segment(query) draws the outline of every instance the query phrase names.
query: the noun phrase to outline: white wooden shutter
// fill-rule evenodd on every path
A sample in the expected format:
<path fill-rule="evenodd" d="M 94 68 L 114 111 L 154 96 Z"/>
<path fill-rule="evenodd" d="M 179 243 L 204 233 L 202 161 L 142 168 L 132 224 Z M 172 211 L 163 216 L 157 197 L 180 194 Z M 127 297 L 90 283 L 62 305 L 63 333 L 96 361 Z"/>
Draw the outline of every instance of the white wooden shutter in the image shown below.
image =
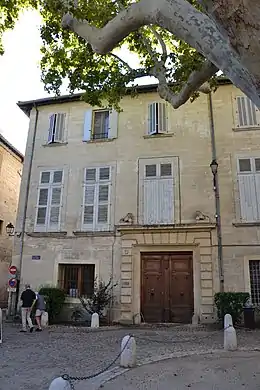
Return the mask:
<path fill-rule="evenodd" d="M 148 135 L 151 135 L 156 133 L 156 103 L 153 103 L 148 105 Z"/>
<path fill-rule="evenodd" d="M 54 135 L 55 123 L 55 114 L 52 114 L 50 117 L 49 122 L 48 139 L 48 143 L 52 143 L 54 139 Z"/>
<path fill-rule="evenodd" d="M 51 190 L 50 210 L 49 221 L 49 226 L 52 228 L 56 227 L 57 228 L 59 227 L 60 221 L 61 201 L 61 196 L 62 188 L 60 187 L 53 187 Z"/>
<path fill-rule="evenodd" d="M 259 111 L 252 101 L 247 97 L 245 96 L 238 96 L 240 97 L 236 97 L 236 102 L 237 108 L 236 106 L 237 122 L 237 127 L 251 127 L 258 126 L 260 125 L 259 116 Z"/>
<path fill-rule="evenodd" d="M 43 227 L 46 226 L 46 222 L 49 194 L 49 189 L 47 188 L 40 188 L 39 190 L 38 199 L 37 212 L 36 221 L 36 225 L 39 226 Z"/>
<path fill-rule="evenodd" d="M 118 112 L 115 110 L 111 110 L 109 113 L 109 125 L 108 138 L 117 138 L 118 132 Z"/>
<path fill-rule="evenodd" d="M 159 179 L 158 178 L 154 179 L 144 180 L 144 194 L 143 198 L 144 206 L 143 204 L 144 212 L 144 225 L 159 224 L 172 224 L 174 221 L 174 196 L 173 179 Z"/>
<path fill-rule="evenodd" d="M 85 184 L 84 197 L 84 202 L 83 221 L 83 225 L 87 227 L 88 229 L 93 230 L 94 222 L 94 210 L 95 204 L 96 186 L 95 184 L 89 185 Z"/>
<path fill-rule="evenodd" d="M 85 113 L 84 122 L 84 130 L 83 141 L 87 141 L 91 139 L 92 135 L 92 109 L 88 109 Z"/>
<path fill-rule="evenodd" d="M 165 103 L 157 102 L 153 103 L 148 105 L 148 135 L 150 135 L 158 133 L 166 133 L 168 124 L 167 117 L 167 108 Z"/>
<path fill-rule="evenodd" d="M 252 222 L 258 220 L 257 200 L 255 182 L 255 175 L 251 174 L 241 174 L 238 176 L 239 186 L 240 199 L 241 215 L 241 219 L 246 222 Z"/>
<path fill-rule="evenodd" d="M 62 113 L 57 113 L 56 116 L 55 128 L 54 137 L 54 141 L 57 142 L 61 143 L 64 142 L 65 123 L 66 114 Z"/>

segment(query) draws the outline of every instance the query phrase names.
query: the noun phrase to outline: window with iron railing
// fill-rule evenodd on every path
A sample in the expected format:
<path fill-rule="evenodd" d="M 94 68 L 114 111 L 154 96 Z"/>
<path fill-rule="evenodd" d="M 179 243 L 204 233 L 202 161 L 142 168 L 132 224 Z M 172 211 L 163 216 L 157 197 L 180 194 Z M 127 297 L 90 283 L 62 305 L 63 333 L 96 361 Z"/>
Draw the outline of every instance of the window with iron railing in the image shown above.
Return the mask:
<path fill-rule="evenodd" d="M 77 264 L 60 264 L 59 267 L 59 279 L 58 283 L 60 288 L 64 289 L 68 296 L 76 298 L 80 296 L 88 297 L 92 295 L 94 291 L 95 268 L 95 264 L 83 264 L 85 265 Z"/>

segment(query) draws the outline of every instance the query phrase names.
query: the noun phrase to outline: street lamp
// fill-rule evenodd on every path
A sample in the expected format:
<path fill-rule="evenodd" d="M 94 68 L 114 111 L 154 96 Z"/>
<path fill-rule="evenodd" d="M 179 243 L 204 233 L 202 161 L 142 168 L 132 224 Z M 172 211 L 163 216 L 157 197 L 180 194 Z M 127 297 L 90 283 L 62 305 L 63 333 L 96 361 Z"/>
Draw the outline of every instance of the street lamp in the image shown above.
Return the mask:
<path fill-rule="evenodd" d="M 12 223 L 11 222 L 7 224 L 6 229 L 6 233 L 10 236 L 14 236 L 14 229 L 15 229 Z"/>
<path fill-rule="evenodd" d="M 211 170 L 214 177 L 217 173 L 218 171 L 218 164 L 216 160 L 215 159 L 213 160 L 212 161 L 210 165 Z"/>

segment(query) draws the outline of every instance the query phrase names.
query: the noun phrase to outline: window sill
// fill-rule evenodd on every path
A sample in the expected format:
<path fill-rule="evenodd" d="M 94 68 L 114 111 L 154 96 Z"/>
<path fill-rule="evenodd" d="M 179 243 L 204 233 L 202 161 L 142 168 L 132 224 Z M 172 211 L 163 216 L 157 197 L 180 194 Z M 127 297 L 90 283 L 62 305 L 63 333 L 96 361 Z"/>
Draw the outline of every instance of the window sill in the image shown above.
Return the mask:
<path fill-rule="evenodd" d="M 255 131 L 260 130 L 260 126 L 249 126 L 247 127 L 241 127 L 233 128 L 232 130 L 235 132 L 251 131 Z"/>
<path fill-rule="evenodd" d="M 55 143 L 46 143 L 41 145 L 44 147 L 57 147 L 64 146 L 68 145 L 68 142 L 59 142 L 61 143 L 57 142 L 53 142 Z"/>
<path fill-rule="evenodd" d="M 239 227 L 249 227 L 260 226 L 260 221 L 255 221 L 257 222 L 235 222 L 231 223 L 234 225 L 232 226 Z"/>
<path fill-rule="evenodd" d="M 82 237 L 92 237 L 99 236 L 97 237 L 108 236 L 114 236 L 115 234 L 115 232 L 113 231 L 73 231 L 73 233 L 75 236 Z"/>
<path fill-rule="evenodd" d="M 49 237 L 62 238 L 68 235 L 66 231 L 62 231 L 44 232 L 38 232 L 34 231 L 36 232 L 26 232 L 26 235 L 32 237 Z"/>
<path fill-rule="evenodd" d="M 172 137 L 176 134 L 172 133 L 167 133 L 165 134 L 161 133 L 163 134 L 159 134 L 145 135 L 142 137 L 145 139 L 160 138 L 162 138 Z"/>
<path fill-rule="evenodd" d="M 85 141 L 83 140 L 84 143 L 88 143 L 91 144 L 96 143 L 111 142 L 117 139 L 115 138 L 107 138 L 105 139 L 97 139 L 89 140 Z"/>

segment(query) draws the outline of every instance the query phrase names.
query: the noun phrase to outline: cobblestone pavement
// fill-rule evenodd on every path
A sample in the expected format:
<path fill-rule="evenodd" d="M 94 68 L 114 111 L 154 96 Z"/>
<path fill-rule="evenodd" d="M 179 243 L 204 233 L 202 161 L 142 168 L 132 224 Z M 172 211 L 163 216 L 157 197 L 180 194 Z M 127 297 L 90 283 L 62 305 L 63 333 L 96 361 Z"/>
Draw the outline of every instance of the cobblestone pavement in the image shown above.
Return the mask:
<path fill-rule="evenodd" d="M 221 349 L 223 345 L 223 331 L 210 330 L 206 328 L 182 327 L 136 328 L 124 328 L 92 331 L 87 328 L 51 327 L 40 333 L 19 333 L 20 327 L 4 323 L 4 340 L 0 348 L 0 390 L 47 390 L 53 378 L 65 373 L 77 376 L 90 375 L 106 367 L 120 351 L 121 338 L 128 334 L 133 334 L 136 338 L 138 363 L 143 363 L 158 357 L 180 352 L 204 352 L 215 349 Z M 260 331 L 241 331 L 238 334 L 239 347 L 252 348 L 260 347 Z"/>
<path fill-rule="evenodd" d="M 260 352 L 233 352 L 231 353 L 197 356 L 176 359 L 172 359 L 162 362 L 139 367 L 124 374 L 107 383 L 103 386 L 103 390 L 166 390 L 172 389 L 179 390 L 258 390 L 260 379 Z"/>

